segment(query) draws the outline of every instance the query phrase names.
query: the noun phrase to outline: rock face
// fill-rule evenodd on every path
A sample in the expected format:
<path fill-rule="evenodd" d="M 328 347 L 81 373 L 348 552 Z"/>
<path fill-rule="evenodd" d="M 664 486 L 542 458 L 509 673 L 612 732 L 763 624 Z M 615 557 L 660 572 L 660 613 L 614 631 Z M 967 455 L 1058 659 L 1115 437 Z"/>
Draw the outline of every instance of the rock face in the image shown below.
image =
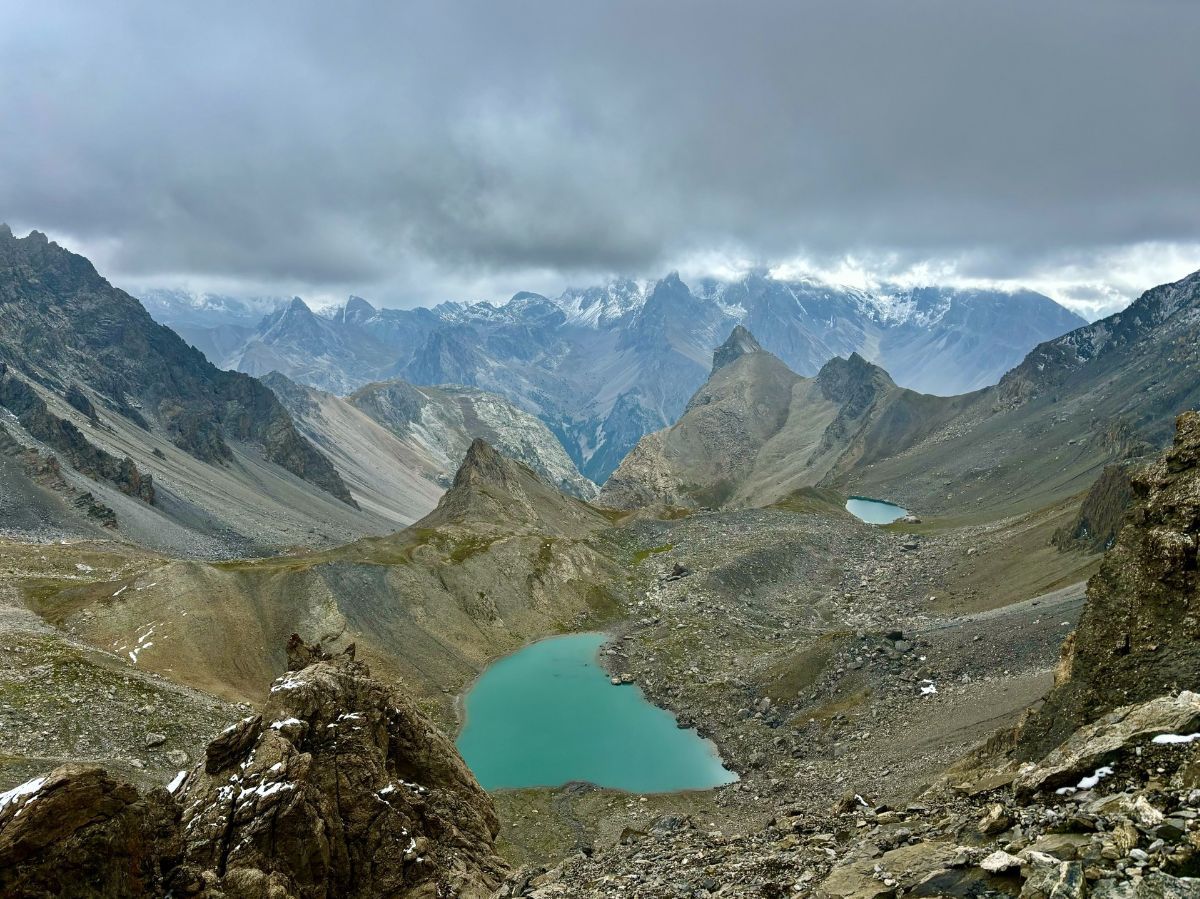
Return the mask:
<path fill-rule="evenodd" d="M 538 418 L 497 394 L 476 388 L 455 386 L 419 387 L 401 381 L 393 380 L 368 385 L 347 397 L 347 401 L 400 438 L 419 444 L 431 458 L 445 482 L 451 479 L 473 438 L 482 438 L 509 457 L 530 467 L 546 481 L 564 492 L 586 500 L 595 498 L 598 487 L 580 473 L 558 439 Z"/>
<path fill-rule="evenodd" d="M 714 351 L 712 371 L 713 373 L 748 353 L 762 352 L 763 348 L 749 331 L 741 325 L 734 328 L 729 337 L 723 344 Z"/>
<path fill-rule="evenodd" d="M 262 713 L 231 726 L 210 744 L 205 761 L 173 783 L 174 797 L 159 789 L 145 797 L 100 769 L 67 766 L 0 796 L 0 893 L 6 896 L 201 896 L 210 899 L 332 899 L 336 897 L 432 897 L 450 895 L 473 899 L 489 896 L 507 871 L 492 847 L 498 825 L 492 805 L 447 738 L 397 690 L 370 678 L 367 668 L 347 654 L 332 659 L 317 648 L 292 649 L 292 658 L 313 662 L 276 680 Z"/>
<path fill-rule="evenodd" d="M 425 527 L 466 524 L 478 531 L 493 531 L 507 534 L 537 532 L 572 538 L 583 537 L 611 525 L 611 521 L 599 510 L 576 498 L 565 494 L 546 483 L 529 467 L 498 452 L 484 440 L 478 438 L 472 441 L 449 489 L 433 512 L 420 523 Z"/>
<path fill-rule="evenodd" d="M 30 435 L 61 453 L 75 469 L 92 478 L 109 482 L 122 492 L 153 505 L 155 496 L 152 477 L 138 470 L 131 457 L 118 458 L 91 443 L 74 424 L 50 412 L 44 400 L 24 381 L 8 373 L 4 362 L 0 361 L 0 404 L 12 412 Z M 82 400 L 71 405 L 83 405 Z M 90 416 L 96 415 L 93 408 Z"/>
<path fill-rule="evenodd" d="M 1119 756 L 1134 752 L 1140 743 L 1146 743 L 1159 736 L 1192 735 L 1200 721 L 1200 694 L 1184 691 L 1177 695 L 1160 697 L 1151 701 L 1114 710 L 1093 723 L 1082 727 L 1036 765 L 1021 771 L 1013 783 L 1018 795 L 1029 795 L 1039 790 L 1073 786 L 1080 780 L 1112 762 Z"/>
<path fill-rule="evenodd" d="M 182 846 L 177 827 L 178 813 L 162 789 L 142 798 L 134 787 L 95 767 L 68 764 L 0 796 L 0 895 L 18 897 L 112 897 L 163 896 L 166 892 L 165 868 L 178 861 Z"/>
<path fill-rule="evenodd" d="M 1063 551 L 1079 548 L 1092 552 L 1101 552 L 1112 546 L 1123 524 L 1125 516 L 1134 498 L 1130 477 L 1132 472 L 1130 465 L 1111 465 L 1105 467 L 1101 475 L 1089 490 L 1083 502 L 1078 516 L 1072 524 L 1055 532 L 1053 542 Z"/>
<path fill-rule="evenodd" d="M 856 353 L 828 360 L 814 378 L 801 377 L 764 349 L 741 325 L 715 353 L 711 377 L 692 398 L 678 423 L 642 439 L 604 486 L 598 502 L 618 508 L 635 508 L 645 505 L 731 507 L 770 504 L 800 488 L 835 482 L 853 468 L 911 447 L 954 417 L 970 399 L 927 396 L 897 386 L 885 372 Z"/>
<path fill-rule="evenodd" d="M 29 382 L 64 397 L 75 409 L 85 405 L 94 420 L 98 408 L 105 408 L 144 429 L 160 428 L 174 444 L 204 462 L 221 463 L 233 458 L 229 441 L 255 444 L 271 462 L 346 502 L 352 502 L 344 484 L 327 459 L 297 432 L 289 416 L 268 388 L 248 376 L 219 370 L 167 328 L 155 323 L 135 298 L 111 286 L 86 259 L 64 249 L 37 232 L 18 240 L 6 225 L 0 228 L 0 360 Z"/>
<path fill-rule="evenodd" d="M 1200 413 L 1185 413 L 1178 418 L 1174 444 L 1161 459 L 1132 476 L 1135 506 L 1096 575 L 1089 581 L 1087 605 L 1063 663 L 1064 676 L 1040 711 L 1024 727 L 1021 745 L 1027 759 L 1045 753 L 1079 726 L 1120 705 L 1147 700 L 1200 682 L 1200 620 L 1194 611 L 1200 595 L 1197 555 L 1200 544 Z"/>

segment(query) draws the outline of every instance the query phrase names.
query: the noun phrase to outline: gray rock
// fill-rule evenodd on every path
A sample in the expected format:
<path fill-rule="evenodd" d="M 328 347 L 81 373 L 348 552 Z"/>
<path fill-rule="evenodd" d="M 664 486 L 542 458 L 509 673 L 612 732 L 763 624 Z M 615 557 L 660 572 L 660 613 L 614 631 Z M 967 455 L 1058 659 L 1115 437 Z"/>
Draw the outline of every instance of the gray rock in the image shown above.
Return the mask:
<path fill-rule="evenodd" d="M 1019 773 L 1013 783 L 1018 795 L 1027 796 L 1037 791 L 1075 785 L 1084 776 L 1092 775 L 1095 771 L 1142 742 L 1162 733 L 1191 733 L 1200 722 L 1200 694 L 1184 691 L 1176 695 L 1161 697 L 1144 703 L 1126 706 L 1114 710 L 1092 724 L 1082 727 L 1038 764 Z"/>

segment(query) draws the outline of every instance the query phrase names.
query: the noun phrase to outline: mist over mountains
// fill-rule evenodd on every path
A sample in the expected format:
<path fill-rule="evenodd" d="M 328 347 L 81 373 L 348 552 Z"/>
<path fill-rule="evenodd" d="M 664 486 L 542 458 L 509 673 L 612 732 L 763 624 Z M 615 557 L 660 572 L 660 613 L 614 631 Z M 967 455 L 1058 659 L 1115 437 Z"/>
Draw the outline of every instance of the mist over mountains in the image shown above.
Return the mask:
<path fill-rule="evenodd" d="M 1034 346 L 1085 324 L 1084 320 L 1040 293 L 934 287 L 863 290 L 808 279 L 779 280 L 757 271 L 733 282 L 709 278 L 686 284 L 675 272 L 657 281 L 616 280 L 602 286 L 568 290 L 556 298 L 519 292 L 506 303 L 444 303 L 432 308 L 384 309 L 353 295 L 344 305 L 315 312 L 298 297 L 286 302 L 215 297 L 200 299 L 167 291 L 150 291 L 147 307 L 158 320 L 175 328 L 221 367 L 260 376 L 276 370 L 301 383 L 343 395 L 379 379 L 401 378 L 419 385 L 460 384 L 498 392 L 543 420 L 558 437 L 582 473 L 602 483 L 643 435 L 673 423 L 709 373 L 713 350 L 741 323 L 796 373 L 813 376 L 831 358 L 856 353 L 886 369 L 899 385 L 924 393 L 953 395 L 992 385 Z M 267 305 L 275 307 L 252 323 Z"/>

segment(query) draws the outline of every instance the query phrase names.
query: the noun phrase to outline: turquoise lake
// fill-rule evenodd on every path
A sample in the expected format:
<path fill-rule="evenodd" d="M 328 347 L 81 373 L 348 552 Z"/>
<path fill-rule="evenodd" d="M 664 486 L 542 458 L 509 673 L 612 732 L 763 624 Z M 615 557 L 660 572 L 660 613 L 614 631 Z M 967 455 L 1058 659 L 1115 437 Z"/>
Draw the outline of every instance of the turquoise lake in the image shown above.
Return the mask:
<path fill-rule="evenodd" d="M 679 728 L 674 716 L 648 702 L 636 685 L 613 686 L 598 661 L 598 653 L 607 636 L 596 632 L 545 639 L 497 661 L 486 669 L 465 698 L 465 723 L 456 746 L 484 788 L 491 789 L 561 785 L 575 780 L 641 794 L 710 788 L 736 781 L 736 776 L 724 768 L 713 744 L 692 730 Z"/>
<path fill-rule="evenodd" d="M 865 522 L 873 524 L 889 524 L 909 514 L 906 509 L 884 501 L 855 496 L 848 499 L 845 507 L 849 512 Z"/>

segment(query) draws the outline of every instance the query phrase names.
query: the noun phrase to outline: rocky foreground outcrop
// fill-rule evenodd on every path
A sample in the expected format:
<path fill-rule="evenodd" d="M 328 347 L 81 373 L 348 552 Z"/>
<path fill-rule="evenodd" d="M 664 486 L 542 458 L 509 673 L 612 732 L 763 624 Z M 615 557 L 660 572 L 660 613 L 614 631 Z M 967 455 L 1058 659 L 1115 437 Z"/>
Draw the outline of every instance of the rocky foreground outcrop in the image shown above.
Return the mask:
<path fill-rule="evenodd" d="M 447 738 L 399 690 L 376 681 L 350 651 L 335 658 L 293 640 L 294 669 L 274 682 L 262 713 L 233 724 L 210 743 L 205 760 L 163 788 L 144 795 L 98 768 L 67 765 L 0 796 L 0 896 L 91 896 L 110 897 L 161 896 L 239 899 L 332 899 L 336 897 L 458 897 L 477 899 L 490 895 L 506 872 L 492 845 L 498 826 L 492 805 Z"/>
<path fill-rule="evenodd" d="M 1060 679 L 1044 706 L 1023 728 L 1018 751 L 1025 760 L 1039 757 L 1063 741 L 1077 727 L 1116 707 L 1147 700 L 1171 691 L 1200 686 L 1200 571 L 1197 564 L 1200 545 L 1200 413 L 1190 412 L 1179 416 L 1173 446 L 1157 461 L 1131 476 L 1135 506 L 1088 588 L 1088 602 L 1074 637 L 1066 643 Z"/>

